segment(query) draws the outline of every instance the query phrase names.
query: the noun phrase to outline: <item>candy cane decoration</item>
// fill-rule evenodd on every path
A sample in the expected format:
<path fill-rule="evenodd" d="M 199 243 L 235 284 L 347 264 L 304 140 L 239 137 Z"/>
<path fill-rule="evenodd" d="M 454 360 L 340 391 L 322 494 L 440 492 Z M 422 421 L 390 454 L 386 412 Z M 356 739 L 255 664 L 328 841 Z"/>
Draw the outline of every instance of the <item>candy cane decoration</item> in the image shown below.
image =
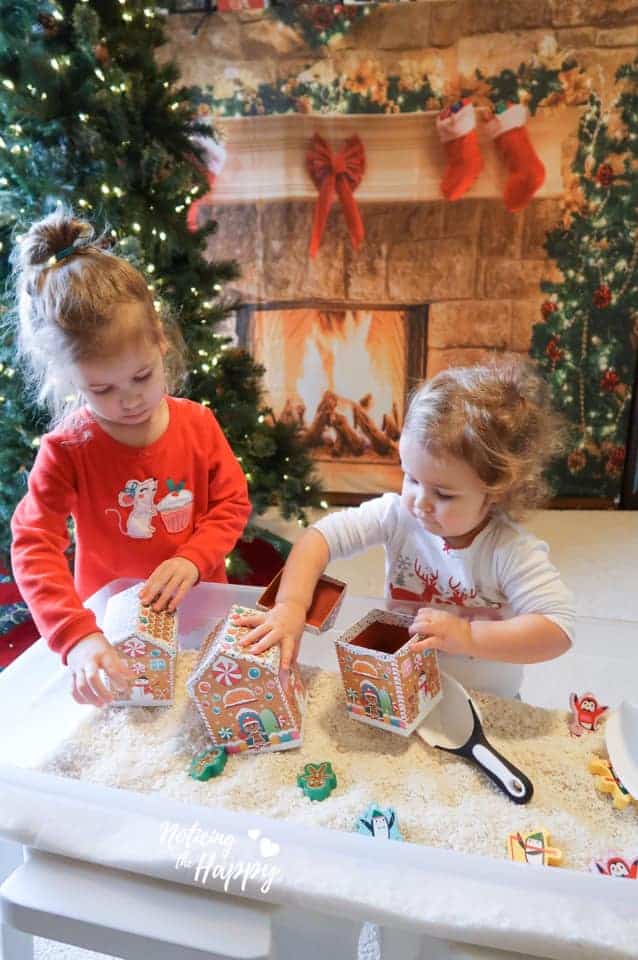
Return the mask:
<path fill-rule="evenodd" d="M 212 668 L 216 681 L 225 686 L 230 687 L 241 680 L 241 671 L 233 659 L 225 657 L 219 657 L 214 663 Z"/>
<path fill-rule="evenodd" d="M 137 638 L 131 637 L 124 642 L 122 649 L 125 655 L 132 657 L 142 656 L 145 651 L 145 643 Z"/>

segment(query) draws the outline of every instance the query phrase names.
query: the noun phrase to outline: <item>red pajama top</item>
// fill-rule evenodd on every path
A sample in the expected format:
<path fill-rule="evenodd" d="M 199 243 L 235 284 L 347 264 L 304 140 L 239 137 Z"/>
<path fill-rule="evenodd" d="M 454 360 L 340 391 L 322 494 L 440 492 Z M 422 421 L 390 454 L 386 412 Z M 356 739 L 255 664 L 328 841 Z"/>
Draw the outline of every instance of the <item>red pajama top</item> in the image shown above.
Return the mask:
<path fill-rule="evenodd" d="M 179 555 L 195 563 L 204 581 L 226 582 L 225 558 L 241 535 L 251 511 L 244 474 L 213 414 L 206 407 L 188 400 L 168 397 L 169 425 L 161 437 L 147 447 L 132 447 L 115 440 L 100 427 L 87 408 L 43 437 L 28 481 L 28 492 L 17 507 L 12 520 L 12 559 L 15 579 L 41 633 L 64 659 L 74 644 L 98 629 L 93 613 L 83 607 L 82 601 L 113 579 L 124 577 L 146 579 L 161 562 Z M 64 553 L 69 544 L 67 517 L 74 518 L 76 546 L 74 581 Z"/>

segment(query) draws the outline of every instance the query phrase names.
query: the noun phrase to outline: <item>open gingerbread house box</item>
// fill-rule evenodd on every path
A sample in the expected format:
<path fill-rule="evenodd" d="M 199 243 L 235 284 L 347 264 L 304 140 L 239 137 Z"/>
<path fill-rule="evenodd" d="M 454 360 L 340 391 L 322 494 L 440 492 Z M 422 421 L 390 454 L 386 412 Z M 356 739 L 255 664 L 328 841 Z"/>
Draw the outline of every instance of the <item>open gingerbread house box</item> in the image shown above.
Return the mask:
<path fill-rule="evenodd" d="M 338 637 L 335 643 L 350 716 L 354 719 L 408 737 L 440 700 L 442 693 L 436 650 L 413 652 L 409 645 L 411 638 L 408 630 L 412 617 L 379 609 L 373 609 Z"/>
<path fill-rule="evenodd" d="M 252 654 L 237 643 L 251 628 L 237 625 L 237 617 L 256 612 L 240 605 L 233 605 L 224 619 L 220 620 L 201 646 L 197 663 L 187 682 L 189 693 L 196 705 L 215 746 L 222 747 L 229 753 L 282 750 L 300 746 L 302 742 L 302 725 L 305 707 L 305 692 L 296 664 L 289 672 L 287 688 L 283 687 L 280 677 L 280 647 L 276 645 L 260 654 Z"/>
<path fill-rule="evenodd" d="M 138 584 L 110 597 L 106 606 L 103 627 L 104 633 L 136 676 L 124 694 L 113 701 L 113 705 L 165 706 L 173 703 L 177 649 L 178 625 L 177 613 L 166 610 L 157 612 L 140 601 L 138 596 L 143 584 Z"/>
<path fill-rule="evenodd" d="M 347 586 L 345 582 L 324 574 L 320 578 L 316 585 L 311 604 L 307 612 L 305 626 L 308 631 L 317 634 L 331 629 L 335 622 L 345 596 Z M 257 609 L 261 611 L 268 611 L 274 606 L 282 575 L 281 569 L 260 595 L 256 604 Z"/>

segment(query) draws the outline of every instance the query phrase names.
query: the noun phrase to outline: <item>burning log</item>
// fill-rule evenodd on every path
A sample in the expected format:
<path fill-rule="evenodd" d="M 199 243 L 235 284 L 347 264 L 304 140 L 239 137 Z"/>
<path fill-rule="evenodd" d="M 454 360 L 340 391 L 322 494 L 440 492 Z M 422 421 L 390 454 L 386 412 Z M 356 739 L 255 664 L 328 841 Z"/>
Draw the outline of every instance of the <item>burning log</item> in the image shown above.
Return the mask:
<path fill-rule="evenodd" d="M 323 435 L 325 428 L 331 424 L 331 420 L 337 405 L 337 398 L 335 394 L 330 391 L 326 391 L 323 396 L 321 401 L 318 406 L 314 419 L 304 438 L 308 446 L 312 447 L 316 447 L 321 445 L 323 441 Z"/>
<path fill-rule="evenodd" d="M 396 442 L 389 437 L 386 433 L 376 427 L 361 405 L 354 402 L 353 407 L 354 423 L 369 439 L 374 450 L 378 455 L 385 456 L 395 453 L 397 449 Z"/>
<path fill-rule="evenodd" d="M 382 429 L 378 428 L 367 413 L 365 408 L 371 405 L 371 395 L 366 395 L 359 403 L 338 397 L 333 391 L 325 390 L 312 423 L 304 435 L 304 441 L 310 447 L 328 446 L 333 456 L 338 457 L 346 454 L 361 456 L 365 454 L 368 441 L 376 454 L 386 457 L 396 455 L 399 435 L 396 406 L 393 407 L 393 414 L 384 416 Z M 352 409 L 353 429 L 349 417 L 339 411 L 340 406 Z M 293 408 L 287 403 L 281 416 L 293 417 Z M 326 439 L 326 429 L 335 434 L 335 439 Z"/>
<path fill-rule="evenodd" d="M 287 398 L 286 402 L 282 410 L 279 418 L 281 422 L 290 425 L 295 425 L 304 428 L 305 405 L 301 403 L 294 405 L 291 399 Z"/>
<path fill-rule="evenodd" d="M 400 437 L 400 430 L 398 424 L 398 411 L 395 403 L 393 403 L 393 407 L 392 414 L 384 414 L 382 422 L 382 430 L 391 440 L 398 441 Z"/>
<path fill-rule="evenodd" d="M 362 455 L 365 449 L 365 442 L 350 425 L 344 415 L 335 412 L 332 419 L 331 425 L 337 433 L 338 439 L 333 451 L 336 457 L 346 453 L 351 453 L 357 456 Z"/>

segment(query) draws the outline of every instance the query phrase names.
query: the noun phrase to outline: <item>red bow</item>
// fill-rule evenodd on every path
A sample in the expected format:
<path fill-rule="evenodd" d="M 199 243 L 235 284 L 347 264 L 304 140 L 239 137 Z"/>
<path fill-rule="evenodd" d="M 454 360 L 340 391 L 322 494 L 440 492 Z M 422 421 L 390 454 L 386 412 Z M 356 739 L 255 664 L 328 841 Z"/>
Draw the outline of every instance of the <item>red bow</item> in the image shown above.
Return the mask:
<path fill-rule="evenodd" d="M 340 198 L 353 245 L 356 250 L 364 238 L 364 229 L 353 192 L 359 186 L 365 171 L 365 156 L 363 144 L 358 136 L 349 137 L 342 152 L 334 156 L 325 140 L 316 133 L 310 143 L 306 158 L 306 166 L 309 174 L 319 192 L 314 214 L 310 246 L 310 256 L 314 257 L 318 251 L 329 212 L 335 197 L 335 192 Z"/>

